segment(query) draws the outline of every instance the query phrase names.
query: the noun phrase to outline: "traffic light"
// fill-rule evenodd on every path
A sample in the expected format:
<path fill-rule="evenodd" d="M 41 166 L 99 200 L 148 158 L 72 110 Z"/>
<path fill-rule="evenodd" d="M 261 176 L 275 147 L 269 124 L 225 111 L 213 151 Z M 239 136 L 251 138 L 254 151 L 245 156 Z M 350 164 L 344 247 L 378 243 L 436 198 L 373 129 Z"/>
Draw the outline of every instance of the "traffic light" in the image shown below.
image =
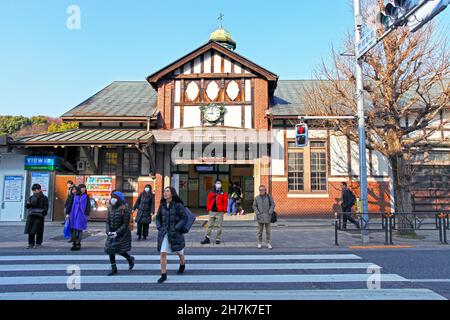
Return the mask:
<path fill-rule="evenodd" d="M 413 15 L 414 19 L 409 19 L 408 24 L 407 24 L 411 32 L 414 32 L 420 29 L 423 25 L 427 23 L 446 8 L 450 4 L 450 0 L 433 0 L 426 3 Z"/>
<path fill-rule="evenodd" d="M 401 18 L 413 8 L 418 4 L 419 0 L 395 0 L 386 4 L 383 11 L 379 12 L 377 16 L 377 20 L 384 28 L 386 30 L 393 26 L 400 26 L 406 24 L 407 21 Z"/>
<path fill-rule="evenodd" d="M 298 147 L 303 147 L 307 146 L 308 142 L 308 128 L 307 124 L 303 123 L 299 124 L 296 124 L 295 129 L 295 146 Z"/>
<path fill-rule="evenodd" d="M 392 27 L 407 26 L 412 33 L 418 30 L 446 8 L 449 4 L 450 0 L 395 0 L 386 4 L 383 11 L 379 12 L 376 20 L 386 30 Z M 411 13 L 406 20 L 405 16 L 410 13 Z"/>

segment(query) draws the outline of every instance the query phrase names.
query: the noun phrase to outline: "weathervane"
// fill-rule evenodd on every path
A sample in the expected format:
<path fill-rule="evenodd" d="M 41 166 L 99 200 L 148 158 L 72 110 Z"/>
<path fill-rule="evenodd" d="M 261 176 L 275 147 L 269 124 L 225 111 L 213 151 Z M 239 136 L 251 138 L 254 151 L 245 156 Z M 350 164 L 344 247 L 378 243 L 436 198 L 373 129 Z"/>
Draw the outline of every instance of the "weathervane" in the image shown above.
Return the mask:
<path fill-rule="evenodd" d="M 218 19 L 217 17 L 218 22 L 219 20 L 220 28 L 223 28 L 222 23 L 224 15 L 225 14 L 220 13 Z"/>

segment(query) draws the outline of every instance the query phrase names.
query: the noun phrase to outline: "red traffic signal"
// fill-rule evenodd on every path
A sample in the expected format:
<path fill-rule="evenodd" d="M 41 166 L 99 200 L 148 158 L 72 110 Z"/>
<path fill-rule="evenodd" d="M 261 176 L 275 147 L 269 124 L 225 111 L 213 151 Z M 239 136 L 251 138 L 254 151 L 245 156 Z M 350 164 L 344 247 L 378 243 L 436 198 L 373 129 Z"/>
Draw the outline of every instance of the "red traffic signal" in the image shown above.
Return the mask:
<path fill-rule="evenodd" d="M 306 125 L 298 125 L 297 128 L 297 134 L 305 134 L 306 132 Z"/>
<path fill-rule="evenodd" d="M 303 147 L 307 146 L 308 142 L 308 128 L 307 124 L 303 123 L 299 124 L 298 123 L 295 127 L 295 146 L 298 147 Z"/>

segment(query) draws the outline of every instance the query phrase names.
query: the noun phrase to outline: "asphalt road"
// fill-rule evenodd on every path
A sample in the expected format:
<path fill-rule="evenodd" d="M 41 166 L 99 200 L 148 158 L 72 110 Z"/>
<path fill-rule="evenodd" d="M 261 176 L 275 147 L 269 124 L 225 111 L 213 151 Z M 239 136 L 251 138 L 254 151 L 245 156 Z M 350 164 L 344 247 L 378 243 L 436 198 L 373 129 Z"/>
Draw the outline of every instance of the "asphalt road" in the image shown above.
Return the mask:
<path fill-rule="evenodd" d="M 178 265 L 176 256 L 170 256 L 168 280 L 164 285 L 155 283 L 160 274 L 158 256 L 155 249 L 136 249 L 132 253 L 136 258 L 136 270 L 128 271 L 124 258 L 118 257 L 119 275 L 112 277 L 105 276 L 109 271 L 108 259 L 101 249 L 86 249 L 75 253 L 65 248 L 27 250 L 26 249 L 0 249 L 0 299 L 111 299 L 168 299 L 172 300 L 199 299 L 225 299 L 246 300 L 255 299 L 360 300 L 395 300 L 450 299 L 450 249 L 388 249 L 346 250 L 252 249 L 224 248 L 188 249 L 187 254 L 187 266 L 185 275 L 175 275 Z M 78 266 L 80 270 L 80 290 L 68 288 L 67 266 Z M 381 267 L 381 278 L 375 278 L 367 269 L 375 266 Z"/>

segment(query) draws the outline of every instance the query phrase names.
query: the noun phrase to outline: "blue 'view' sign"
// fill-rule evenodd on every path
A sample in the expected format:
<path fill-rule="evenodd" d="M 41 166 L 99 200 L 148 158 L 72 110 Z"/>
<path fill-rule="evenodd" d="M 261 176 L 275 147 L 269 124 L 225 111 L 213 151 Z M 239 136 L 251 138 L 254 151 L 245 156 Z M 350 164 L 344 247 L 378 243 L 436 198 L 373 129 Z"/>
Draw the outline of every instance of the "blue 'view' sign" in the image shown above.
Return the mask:
<path fill-rule="evenodd" d="M 25 159 L 25 169 L 28 170 L 34 170 L 49 171 L 58 170 L 58 169 L 61 165 L 61 158 L 54 156 L 27 156 Z"/>
<path fill-rule="evenodd" d="M 56 165 L 56 158 L 58 157 L 50 156 L 27 156 L 25 159 L 25 165 L 28 166 L 52 166 Z"/>

